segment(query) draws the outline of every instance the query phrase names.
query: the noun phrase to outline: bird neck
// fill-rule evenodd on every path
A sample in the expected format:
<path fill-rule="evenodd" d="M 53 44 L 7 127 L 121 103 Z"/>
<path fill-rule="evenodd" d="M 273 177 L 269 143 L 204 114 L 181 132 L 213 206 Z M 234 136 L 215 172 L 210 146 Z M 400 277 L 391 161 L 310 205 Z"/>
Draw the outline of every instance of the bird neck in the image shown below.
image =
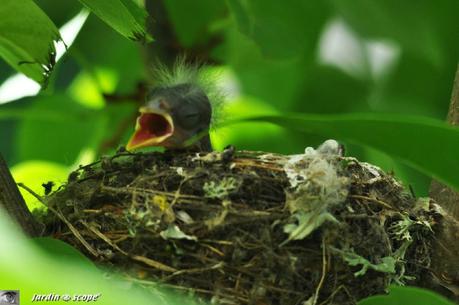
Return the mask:
<path fill-rule="evenodd" d="M 196 144 L 198 150 L 204 152 L 209 152 L 213 151 L 211 142 L 209 134 L 207 134 L 201 138 Z"/>

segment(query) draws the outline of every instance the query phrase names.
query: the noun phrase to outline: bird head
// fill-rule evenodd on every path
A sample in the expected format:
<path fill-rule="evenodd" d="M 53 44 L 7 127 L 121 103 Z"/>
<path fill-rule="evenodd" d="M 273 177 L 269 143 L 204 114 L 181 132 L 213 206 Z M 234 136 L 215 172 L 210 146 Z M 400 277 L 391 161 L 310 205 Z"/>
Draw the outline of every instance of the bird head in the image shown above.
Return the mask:
<path fill-rule="evenodd" d="M 126 147 L 129 151 L 143 147 L 160 146 L 168 148 L 182 148 L 188 145 L 188 141 L 199 135 L 209 129 L 212 113 L 212 108 L 209 99 L 204 91 L 197 84 L 191 83 L 184 83 L 170 86 L 161 86 L 154 89 L 147 95 L 147 100 L 145 105 L 139 109 L 140 113 L 136 122 L 135 130 Z"/>

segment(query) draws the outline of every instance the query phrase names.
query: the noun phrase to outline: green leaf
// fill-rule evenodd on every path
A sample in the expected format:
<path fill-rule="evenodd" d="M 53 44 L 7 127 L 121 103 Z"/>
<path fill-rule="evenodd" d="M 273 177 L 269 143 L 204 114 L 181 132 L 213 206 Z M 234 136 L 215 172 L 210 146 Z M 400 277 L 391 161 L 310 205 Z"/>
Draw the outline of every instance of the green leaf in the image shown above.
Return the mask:
<path fill-rule="evenodd" d="M 92 270 L 95 272 L 99 272 L 93 262 L 76 249 L 70 245 L 60 240 L 55 239 L 48 237 L 33 238 L 32 240 L 43 252 L 52 257 L 56 262 L 59 261 L 64 264 L 69 261 L 71 261 L 80 264 L 86 270 Z"/>
<path fill-rule="evenodd" d="M 457 33 L 457 12 L 459 8 L 459 2 L 455 0 L 441 0 L 437 2 L 422 0 L 413 3 L 408 1 L 388 0 L 376 0 L 372 1 L 360 0 L 332 0 L 337 12 L 342 17 L 358 32 L 368 38 L 388 38 L 397 42 L 408 51 L 429 59 L 434 65 L 439 66 L 448 64 L 444 57 L 452 55 L 457 59 L 457 53 L 459 45 L 459 37 Z"/>
<path fill-rule="evenodd" d="M 305 143 L 305 138 L 304 133 L 292 132 L 269 123 L 245 122 L 225 126 L 223 122 L 217 121 L 213 129 L 211 129 L 211 139 L 213 147 L 218 150 L 222 150 L 229 145 L 233 145 L 240 149 L 268 151 L 287 154 L 297 153 L 299 150 L 304 149 L 304 145 L 298 145 L 298 139 L 301 139 L 301 144 Z M 223 112 L 225 116 L 232 118 L 236 118 L 248 113 L 259 116 L 264 115 L 278 114 L 275 108 L 259 100 L 245 96 L 233 100 L 225 106 Z M 323 139 L 315 140 L 307 139 L 307 144 L 318 143 Z M 272 143 L 280 143 L 285 141 L 285 144 L 273 146 Z"/>
<path fill-rule="evenodd" d="M 131 0 L 79 0 L 80 2 L 111 27 L 124 36 L 134 41 L 146 42 L 150 42 L 154 39 L 147 33 L 146 26 L 146 20 L 148 15 L 146 11 Z"/>
<path fill-rule="evenodd" d="M 456 176 L 459 170 L 459 129 L 448 125 L 440 121 L 424 117 L 398 115 L 368 114 L 332 115 L 293 114 L 293 115 L 248 117 L 234 121 L 237 123 L 243 121 L 257 121 L 270 122 L 292 130 L 317 134 L 343 141 L 361 145 L 379 150 L 399 159 L 408 165 L 442 182 L 459 191 L 459 181 Z"/>
<path fill-rule="evenodd" d="M 315 48 L 321 30 L 328 16 L 328 7 L 324 1 L 293 1 L 286 3 L 274 0 L 228 0 L 229 6 L 238 24 L 240 31 L 253 39 L 260 47 L 263 53 L 268 57 L 280 58 L 293 57 L 305 52 L 312 52 Z"/>
<path fill-rule="evenodd" d="M 424 289 L 413 287 L 407 287 L 391 286 L 390 290 L 388 295 L 373 296 L 360 301 L 357 305 L 385 305 L 389 304 L 394 305 L 415 305 L 419 304 L 428 305 L 453 305 L 453 303 L 449 301 L 445 298 L 433 292 Z"/>
<path fill-rule="evenodd" d="M 226 32 L 226 45 L 225 49 L 226 53 L 222 59 L 230 64 L 231 68 L 236 73 L 238 81 L 241 85 L 241 89 L 246 95 L 256 97 L 266 102 L 280 110 L 285 110 L 292 111 L 292 105 L 296 100 L 298 93 L 304 86 L 306 77 L 310 75 L 310 59 L 305 55 L 306 59 L 302 58 L 296 58 L 292 60 L 274 60 L 266 58 L 260 51 L 258 46 L 252 40 L 235 29 L 231 29 Z"/>
<path fill-rule="evenodd" d="M 72 165 L 78 158 L 82 150 L 86 148 L 96 149 L 100 142 L 106 127 L 107 118 L 102 111 L 88 111 L 82 107 L 70 104 L 68 96 L 59 95 L 41 99 L 35 102 L 32 109 L 43 109 L 55 107 L 59 112 L 61 117 L 68 121 L 58 123 L 56 122 L 31 119 L 27 120 L 23 120 L 19 123 L 16 140 L 16 156 L 19 160 L 38 159 L 51 161 L 67 165 Z"/>
<path fill-rule="evenodd" d="M 167 10 L 168 16 L 172 22 L 179 40 L 184 46 L 189 47 L 199 43 L 205 42 L 208 37 L 212 22 L 224 17 L 225 15 L 226 6 L 224 1 L 206 0 L 182 1 L 184 0 L 165 0 L 164 4 Z"/>
<path fill-rule="evenodd" d="M 371 88 L 369 80 L 360 80 L 346 73 L 335 67 L 321 64 L 313 64 L 307 74 L 305 80 L 297 87 L 300 92 L 292 106 L 291 111 L 307 113 L 339 113 L 353 111 L 364 111 L 368 109 L 368 96 Z"/>
<path fill-rule="evenodd" d="M 385 78 L 380 82 L 372 93 L 371 100 L 372 110 L 380 112 L 390 112 L 405 113 L 415 115 L 433 116 L 442 120 L 446 115 L 450 100 L 452 86 L 457 65 L 459 50 L 449 59 L 451 63 L 440 69 L 436 68 L 432 63 L 419 55 L 406 52 L 402 53 L 395 67 L 389 71 Z"/>
<path fill-rule="evenodd" d="M 97 148 L 107 129 L 108 118 L 105 112 L 90 110 L 80 105 L 65 94 L 56 94 L 51 96 L 40 96 L 29 99 L 30 103 L 17 102 L 0 106 L 0 120 L 13 119 L 18 124 L 13 141 L 10 145 L 14 147 L 14 161 L 18 162 L 26 160 L 45 160 L 71 166 L 78 158 L 82 150 L 89 148 Z M 27 104 L 24 108 L 23 104 Z"/>
<path fill-rule="evenodd" d="M 31 0 L 3 0 L 0 6 L 0 56 L 15 69 L 23 73 L 27 76 L 44 85 L 55 64 L 55 48 L 54 43 L 60 39 L 59 31 L 53 23 L 43 11 Z"/>
<path fill-rule="evenodd" d="M 139 54 L 139 47 L 123 36 L 114 31 L 98 18 L 88 18 L 84 27 L 92 30 L 88 31 L 82 30 L 73 44 L 69 54 L 84 72 L 84 74 L 90 74 L 95 86 L 101 90 L 108 90 L 100 93 L 114 93 L 102 85 L 99 73 L 100 70 L 105 71 L 114 72 L 114 79 L 123 80 L 116 82 L 116 89 L 117 93 L 127 94 L 133 92 L 140 79 L 145 79 L 145 64 Z M 106 48 L 100 46 L 110 46 L 110 50 L 108 53 Z M 76 82 L 80 75 L 71 81 Z M 69 73 L 73 76 L 74 71 Z M 71 87 L 75 86 L 72 83 Z"/>
<path fill-rule="evenodd" d="M 66 1 L 44 0 L 36 1 L 37 5 L 41 8 L 58 27 L 60 27 L 70 20 L 80 12 L 82 8 L 80 3 L 76 1 Z"/>

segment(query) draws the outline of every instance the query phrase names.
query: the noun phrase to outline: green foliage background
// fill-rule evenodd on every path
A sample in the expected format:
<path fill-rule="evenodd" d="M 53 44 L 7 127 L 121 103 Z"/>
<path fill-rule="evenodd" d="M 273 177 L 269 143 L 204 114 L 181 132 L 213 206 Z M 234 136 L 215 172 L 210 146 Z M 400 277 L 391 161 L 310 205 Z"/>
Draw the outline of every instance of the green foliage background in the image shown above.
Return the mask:
<path fill-rule="evenodd" d="M 289 154 L 302 152 L 306 146 L 315 146 L 328 138 L 334 138 L 346 144 L 347 153 L 391 171 L 407 185 L 411 185 L 418 196 L 425 196 L 433 176 L 459 189 L 459 131 L 439 122 L 446 117 L 454 75 L 459 57 L 459 2 L 455 0 L 428 1 L 364 0 L 302 0 L 285 2 L 273 0 L 164 0 L 165 16 L 173 30 L 173 36 L 168 41 L 146 35 L 145 20 L 154 28 L 158 24 L 148 19 L 140 1 L 127 0 L 105 1 L 5 0 L 0 9 L 0 74 L 0 84 L 19 71 L 41 83 L 45 83 L 44 66 L 50 65 L 49 52 L 55 50 L 52 41 L 58 39 L 57 29 L 86 7 L 92 11 L 74 42 L 55 66 L 45 88 L 37 95 L 0 104 L 0 151 L 10 165 L 17 182 L 23 182 L 42 195 L 41 183 L 51 180 L 64 184 L 69 171 L 79 165 L 90 162 L 103 154 L 110 154 L 120 145 L 125 144 L 134 126 L 124 130 L 114 145 L 106 145 L 136 112 L 136 105 L 127 98 L 124 102 L 110 103 L 103 95 L 128 96 L 135 92 L 138 82 L 146 79 L 150 68 L 145 65 L 145 47 L 138 42 L 148 43 L 153 46 L 172 42 L 184 52 L 214 63 L 222 75 L 221 83 L 231 90 L 230 98 L 212 135 L 217 150 L 231 143 L 239 149 L 262 150 Z M 39 206 L 31 197 L 25 194 L 31 208 Z M 241 117 L 262 116 L 257 119 L 238 121 Z M 227 119 L 238 122 L 227 126 Z M 18 64 L 22 60 L 35 64 Z"/>

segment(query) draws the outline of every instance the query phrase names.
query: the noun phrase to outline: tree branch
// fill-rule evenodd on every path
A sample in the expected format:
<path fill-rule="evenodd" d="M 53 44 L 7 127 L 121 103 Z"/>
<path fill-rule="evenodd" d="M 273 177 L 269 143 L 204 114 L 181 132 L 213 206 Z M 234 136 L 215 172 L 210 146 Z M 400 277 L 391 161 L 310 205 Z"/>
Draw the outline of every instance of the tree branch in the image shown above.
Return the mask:
<path fill-rule="evenodd" d="M 18 223 L 25 233 L 32 237 L 40 236 L 40 227 L 28 209 L 24 200 L 20 193 L 3 157 L 0 155 L 0 209 L 4 209 L 11 218 L 17 223 Z"/>
<path fill-rule="evenodd" d="M 430 189 L 430 197 L 436 200 L 442 208 L 443 208 L 453 217 L 457 220 L 459 220 L 459 194 L 447 186 L 433 179 Z M 459 63 L 456 70 L 456 71 L 448 114 L 447 119 L 448 123 L 455 126 L 459 126 Z"/>
<path fill-rule="evenodd" d="M 454 81 L 452 93 L 450 106 L 447 119 L 450 124 L 453 125 L 459 125 L 459 63 L 456 70 L 455 80 Z"/>

